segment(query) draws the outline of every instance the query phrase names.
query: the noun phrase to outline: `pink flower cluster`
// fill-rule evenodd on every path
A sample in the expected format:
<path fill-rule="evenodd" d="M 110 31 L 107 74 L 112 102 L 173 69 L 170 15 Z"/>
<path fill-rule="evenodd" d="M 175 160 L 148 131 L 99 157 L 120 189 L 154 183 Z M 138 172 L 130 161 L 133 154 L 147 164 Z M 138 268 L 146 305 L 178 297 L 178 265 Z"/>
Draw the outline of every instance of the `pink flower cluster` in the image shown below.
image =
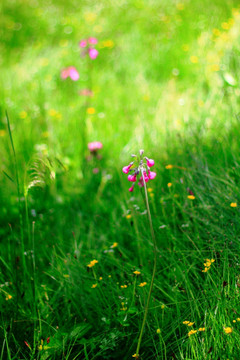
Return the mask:
<path fill-rule="evenodd" d="M 102 143 L 97 141 L 93 142 L 88 143 L 88 148 L 90 151 L 91 152 L 95 152 L 103 147 Z"/>
<path fill-rule="evenodd" d="M 71 66 L 66 68 L 61 71 L 61 78 L 65 80 L 66 78 L 70 77 L 73 81 L 77 81 L 79 78 L 79 74 L 75 67 Z"/>
<path fill-rule="evenodd" d="M 93 37 L 89 37 L 91 38 L 81 40 L 79 43 L 79 47 L 82 48 L 86 48 L 87 51 L 83 51 L 82 54 L 84 56 L 88 53 L 90 58 L 93 60 L 97 58 L 98 54 L 98 51 L 92 46 L 95 45 L 98 43 L 97 39 Z"/>
<path fill-rule="evenodd" d="M 154 160 L 146 157 L 143 158 L 143 150 L 140 150 L 140 160 L 136 155 L 132 155 L 132 157 L 136 159 L 128 165 L 122 168 L 122 170 L 125 174 L 129 174 L 128 177 L 128 181 L 133 182 L 133 185 L 128 189 L 131 193 L 134 189 L 135 184 L 139 175 L 140 175 L 140 178 L 138 184 L 141 187 L 150 180 L 152 180 L 156 177 L 156 173 L 150 170 L 151 167 L 154 166 Z"/>

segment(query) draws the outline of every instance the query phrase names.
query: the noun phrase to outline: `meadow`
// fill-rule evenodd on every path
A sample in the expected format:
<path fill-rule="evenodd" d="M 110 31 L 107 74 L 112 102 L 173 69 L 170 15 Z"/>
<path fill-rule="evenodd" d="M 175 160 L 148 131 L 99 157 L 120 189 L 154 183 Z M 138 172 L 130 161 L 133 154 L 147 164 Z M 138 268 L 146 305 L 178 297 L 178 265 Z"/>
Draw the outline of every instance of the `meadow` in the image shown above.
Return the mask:
<path fill-rule="evenodd" d="M 238 1 L 142 0 L 97 1 L 83 0 L 7 0 L 0 3 L 0 62 L 1 66 L 0 139 L 1 168 L 0 177 L 0 360 L 74 360 L 112 359 L 167 360 L 240 360 L 240 275 L 239 266 L 240 194 L 239 190 L 240 168 L 240 6 Z M 138 161 L 142 149 L 149 160 L 145 178 Z M 135 176 L 131 169 L 136 167 L 141 172 Z M 134 160 L 133 166 L 126 168 Z"/>

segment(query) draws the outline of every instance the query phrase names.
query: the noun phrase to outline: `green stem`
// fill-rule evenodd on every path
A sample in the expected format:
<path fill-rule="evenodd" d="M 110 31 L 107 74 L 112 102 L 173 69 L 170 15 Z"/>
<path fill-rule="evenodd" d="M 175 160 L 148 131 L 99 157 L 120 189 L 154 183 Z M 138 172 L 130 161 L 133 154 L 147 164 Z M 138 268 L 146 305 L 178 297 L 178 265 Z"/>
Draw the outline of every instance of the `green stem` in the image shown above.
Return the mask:
<path fill-rule="evenodd" d="M 137 359 L 139 356 L 139 352 L 142 338 L 145 325 L 147 317 L 149 306 L 155 276 L 156 271 L 157 257 L 157 247 L 156 240 L 153 228 L 151 215 L 149 205 L 147 189 L 146 184 L 144 177 L 143 170 L 141 170 L 144 187 L 146 205 L 147 209 L 149 223 L 150 227 L 151 235 L 154 247 L 154 260 L 152 276 L 150 287 L 149 291 L 146 305 L 142 324 L 140 333 L 137 345 L 136 356 Z"/>

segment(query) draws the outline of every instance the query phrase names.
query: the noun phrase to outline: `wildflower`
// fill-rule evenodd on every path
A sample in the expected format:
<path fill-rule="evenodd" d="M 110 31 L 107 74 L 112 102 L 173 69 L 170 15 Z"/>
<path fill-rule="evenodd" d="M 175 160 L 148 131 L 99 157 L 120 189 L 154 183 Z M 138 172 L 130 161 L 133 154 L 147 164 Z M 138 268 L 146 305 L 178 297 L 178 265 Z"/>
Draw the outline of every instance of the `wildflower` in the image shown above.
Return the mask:
<path fill-rule="evenodd" d="M 237 318 L 238 323 L 240 320 L 240 318 Z"/>
<path fill-rule="evenodd" d="M 96 288 L 98 284 L 96 283 L 97 284 L 93 284 L 91 288 Z"/>
<path fill-rule="evenodd" d="M 96 153 L 97 151 L 97 150 L 101 149 L 103 146 L 101 142 L 95 141 L 96 142 L 92 142 L 88 143 L 88 149 L 91 151 L 89 152 Z"/>
<path fill-rule="evenodd" d="M 236 323 L 236 320 L 233 320 L 233 323 Z"/>
<path fill-rule="evenodd" d="M 132 215 L 131 214 L 127 214 L 129 215 L 126 215 L 126 219 L 131 219 Z"/>
<path fill-rule="evenodd" d="M 1 129 L 0 132 L 0 137 L 4 137 L 6 133 L 7 132 L 3 129 Z"/>
<path fill-rule="evenodd" d="M 89 115 L 91 115 L 95 114 L 96 110 L 94 109 L 96 108 L 91 107 L 87 108 L 87 110 L 86 110 Z"/>
<path fill-rule="evenodd" d="M 195 199 L 195 196 L 193 195 L 188 195 L 188 199 L 193 200 Z"/>
<path fill-rule="evenodd" d="M 85 56 L 88 52 L 89 57 L 94 60 L 98 56 L 98 52 L 94 47 L 93 49 L 92 45 L 96 45 L 98 41 L 97 40 L 97 39 L 93 37 L 89 37 L 91 38 L 81 40 L 79 43 L 79 47 L 82 48 L 86 48 L 88 49 L 84 50 L 83 49 L 82 56 Z"/>
<path fill-rule="evenodd" d="M 139 357 L 139 355 L 138 354 L 135 354 L 131 356 L 135 358 L 138 359 Z"/>
<path fill-rule="evenodd" d="M 188 326 L 192 326 L 194 323 L 195 322 L 190 322 L 189 321 Z"/>
<path fill-rule="evenodd" d="M 143 287 L 148 283 L 145 282 L 143 282 L 138 285 L 138 286 Z"/>
<path fill-rule="evenodd" d="M 109 278 L 111 278 L 111 275 L 108 275 Z"/>
<path fill-rule="evenodd" d="M 103 278 L 101 277 L 99 277 L 100 282 Z"/>
<path fill-rule="evenodd" d="M 8 300 L 12 299 L 12 296 L 9 294 L 7 294 L 6 299 L 7 302 Z"/>
<path fill-rule="evenodd" d="M 127 288 L 127 285 L 121 285 L 121 288 Z"/>
<path fill-rule="evenodd" d="M 159 328 L 156 330 L 157 334 L 160 334 L 161 332 L 161 330 Z"/>
<path fill-rule="evenodd" d="M 237 203 L 233 203 L 233 202 L 229 205 L 232 207 L 237 207 Z"/>
<path fill-rule="evenodd" d="M 199 328 L 198 331 L 203 332 L 205 331 L 205 327 L 201 328 Z"/>
<path fill-rule="evenodd" d="M 166 185 L 170 188 L 172 185 L 172 183 L 170 182 Z"/>
<path fill-rule="evenodd" d="M 165 307 L 165 305 L 163 303 L 161 306 L 161 309 L 164 309 Z"/>
<path fill-rule="evenodd" d="M 172 169 L 173 167 L 174 166 L 170 164 L 170 165 L 165 166 L 166 169 Z"/>
<path fill-rule="evenodd" d="M 148 188 L 148 192 L 150 193 L 154 190 L 152 188 Z"/>
<path fill-rule="evenodd" d="M 188 325 L 190 322 L 191 321 L 183 321 L 183 324 Z"/>
<path fill-rule="evenodd" d="M 116 242 L 114 242 L 113 245 L 110 246 L 110 248 L 114 248 L 118 246 L 118 243 Z"/>
<path fill-rule="evenodd" d="M 141 273 L 141 272 L 136 270 L 137 271 L 132 272 L 136 275 L 140 275 Z"/>
<path fill-rule="evenodd" d="M 225 326 L 224 331 L 226 334 L 231 334 L 233 331 L 234 330 L 230 327 L 226 327 Z"/>
<path fill-rule="evenodd" d="M 65 80 L 66 78 L 70 77 L 73 81 L 77 81 L 79 78 L 79 74 L 75 67 L 71 66 L 71 67 L 66 68 L 61 71 L 61 78 Z"/>
<path fill-rule="evenodd" d="M 135 184 L 139 174 L 140 178 L 138 184 L 141 187 L 150 180 L 152 180 L 156 177 L 156 173 L 152 171 L 150 171 L 150 166 L 151 168 L 154 164 L 154 160 L 143 157 L 143 150 L 140 150 L 140 155 L 139 159 L 136 155 L 132 155 L 133 159 L 135 160 L 128 165 L 123 167 L 122 170 L 125 174 L 132 172 L 134 172 L 128 175 L 128 181 L 135 183 L 128 189 L 131 193 L 134 189 Z"/>
<path fill-rule="evenodd" d="M 95 266 L 96 262 L 97 263 L 99 262 L 97 260 L 94 260 L 90 261 L 90 262 L 87 266 L 90 268 L 94 266 Z"/>
<path fill-rule="evenodd" d="M 189 337 L 194 334 L 197 333 L 197 330 L 192 330 L 188 332 L 188 335 Z"/>

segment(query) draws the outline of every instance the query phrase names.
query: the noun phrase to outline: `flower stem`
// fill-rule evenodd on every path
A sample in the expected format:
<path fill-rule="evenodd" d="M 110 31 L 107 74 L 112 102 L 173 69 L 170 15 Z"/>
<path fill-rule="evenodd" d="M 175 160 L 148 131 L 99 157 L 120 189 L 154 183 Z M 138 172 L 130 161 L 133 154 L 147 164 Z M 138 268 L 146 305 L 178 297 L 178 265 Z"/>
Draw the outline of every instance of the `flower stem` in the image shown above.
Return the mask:
<path fill-rule="evenodd" d="M 156 271 L 157 257 L 157 249 L 156 240 L 153 228 L 151 215 L 149 205 L 147 189 L 145 180 L 143 170 L 141 172 L 144 186 L 145 198 L 149 223 L 150 227 L 151 235 L 154 247 L 154 258 L 153 269 L 150 287 L 149 291 L 146 305 L 142 324 L 140 333 L 137 345 L 136 355 L 137 359 L 139 356 L 139 352 L 142 338 L 146 321 L 148 312 L 151 295 L 153 287 L 154 279 Z"/>

